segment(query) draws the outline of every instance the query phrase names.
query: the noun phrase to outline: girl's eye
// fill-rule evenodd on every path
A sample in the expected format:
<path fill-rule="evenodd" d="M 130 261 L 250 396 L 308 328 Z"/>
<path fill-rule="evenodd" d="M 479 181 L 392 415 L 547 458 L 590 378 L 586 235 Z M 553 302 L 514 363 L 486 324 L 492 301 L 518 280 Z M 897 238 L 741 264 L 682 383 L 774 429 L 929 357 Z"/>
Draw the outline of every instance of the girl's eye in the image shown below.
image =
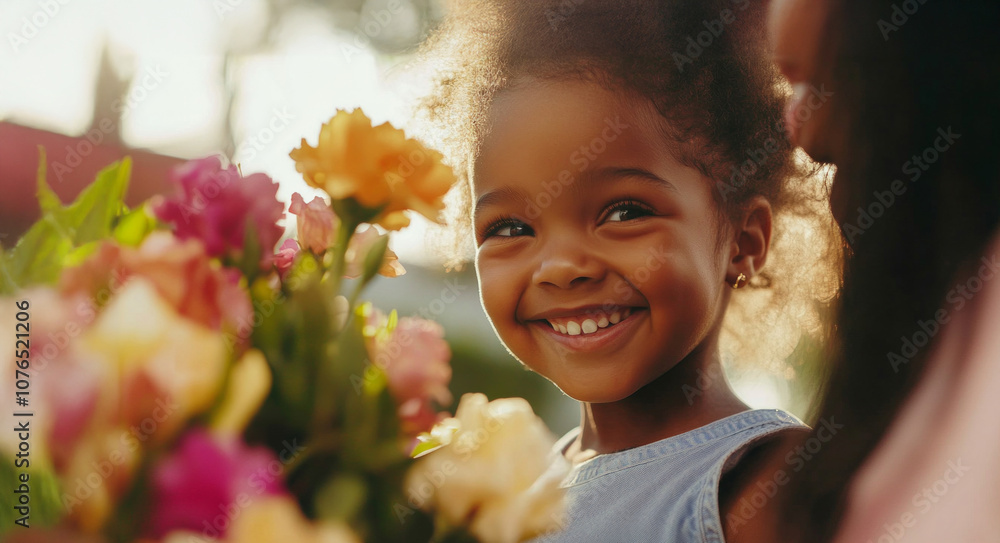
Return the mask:
<path fill-rule="evenodd" d="M 501 219 L 489 227 L 484 234 L 482 238 L 497 237 L 517 237 L 531 235 L 533 232 L 529 226 L 522 222 L 514 219 Z"/>
<path fill-rule="evenodd" d="M 652 211 L 649 207 L 632 200 L 624 200 L 616 203 L 609 208 L 606 215 L 605 222 L 624 222 L 636 219 L 645 216 L 653 215 Z"/>

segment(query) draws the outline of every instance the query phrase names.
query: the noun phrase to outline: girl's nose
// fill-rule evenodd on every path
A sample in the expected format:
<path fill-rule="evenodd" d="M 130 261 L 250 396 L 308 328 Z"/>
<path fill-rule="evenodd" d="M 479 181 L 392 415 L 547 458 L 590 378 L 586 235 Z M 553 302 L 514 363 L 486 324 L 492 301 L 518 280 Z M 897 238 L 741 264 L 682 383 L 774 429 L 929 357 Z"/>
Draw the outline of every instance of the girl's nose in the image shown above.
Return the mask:
<path fill-rule="evenodd" d="M 584 248 L 569 241 L 557 244 L 552 244 L 543 251 L 541 259 L 532 277 L 533 283 L 537 285 L 550 285 L 560 288 L 567 288 L 588 282 L 597 282 L 603 279 L 607 271 L 601 261 L 592 255 Z"/>

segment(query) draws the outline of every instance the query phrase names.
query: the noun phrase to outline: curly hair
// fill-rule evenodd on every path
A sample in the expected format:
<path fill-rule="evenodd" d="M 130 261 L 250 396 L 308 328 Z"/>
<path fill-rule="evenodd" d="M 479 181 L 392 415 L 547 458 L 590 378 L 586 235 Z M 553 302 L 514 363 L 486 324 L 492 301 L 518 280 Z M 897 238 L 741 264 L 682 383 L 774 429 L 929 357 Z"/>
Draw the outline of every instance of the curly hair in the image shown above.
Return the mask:
<path fill-rule="evenodd" d="M 452 252 L 450 265 L 460 265 L 470 254 L 472 167 L 485 131 L 493 97 L 525 79 L 590 81 L 611 91 L 647 99 L 659 114 L 663 143 L 686 165 L 698 169 L 714 186 L 721 216 L 735 217 L 749 198 L 760 195 L 768 199 L 775 211 L 775 234 L 766 270 L 732 301 L 724 327 L 725 348 L 739 360 L 782 362 L 793 351 L 803 331 L 822 338 L 821 315 L 839 287 L 840 244 L 825 204 L 828 174 L 798 155 L 784 133 L 783 111 L 790 90 L 770 63 L 764 31 L 765 8 L 758 0 L 465 0 L 452 3 L 444 22 L 422 47 L 421 55 L 435 70 L 434 90 L 420 103 L 417 116 L 434 128 L 425 137 L 444 152 L 462 181 L 449 197 L 451 243 L 441 243 Z"/>

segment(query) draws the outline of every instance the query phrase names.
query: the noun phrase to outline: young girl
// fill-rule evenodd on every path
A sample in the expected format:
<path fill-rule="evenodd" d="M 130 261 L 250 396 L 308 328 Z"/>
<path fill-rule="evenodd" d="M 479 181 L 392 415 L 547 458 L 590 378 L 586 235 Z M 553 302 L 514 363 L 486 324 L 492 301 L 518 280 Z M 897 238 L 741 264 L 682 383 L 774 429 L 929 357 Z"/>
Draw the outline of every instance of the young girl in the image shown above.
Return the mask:
<path fill-rule="evenodd" d="M 543 541 L 731 541 L 751 540 L 753 525 L 771 504 L 751 497 L 756 490 L 741 483 L 761 465 L 757 459 L 783 435 L 806 428 L 795 417 L 778 410 L 751 410 L 731 390 L 722 376 L 719 340 L 733 291 L 769 282 L 760 276 L 771 247 L 774 213 L 792 197 L 787 179 L 798 173 L 782 127 L 783 96 L 765 56 L 762 5 L 748 0 L 665 0 L 495 1 L 452 6 L 447 22 L 429 46 L 430 56 L 451 61 L 427 110 L 449 131 L 453 162 L 468 180 L 465 212 L 471 214 L 482 303 L 498 336 L 521 363 L 542 375 L 582 405 L 582 424 L 563 438 L 558 449 L 575 466 L 568 480 L 568 522 Z"/>

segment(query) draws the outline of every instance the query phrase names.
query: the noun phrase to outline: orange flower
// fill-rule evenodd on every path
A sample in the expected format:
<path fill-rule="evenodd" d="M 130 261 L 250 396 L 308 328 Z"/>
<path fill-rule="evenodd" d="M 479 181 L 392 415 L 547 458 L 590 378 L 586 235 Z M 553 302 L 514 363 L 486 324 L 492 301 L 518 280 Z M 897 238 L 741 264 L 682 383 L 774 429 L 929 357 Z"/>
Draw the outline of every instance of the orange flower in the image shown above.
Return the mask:
<path fill-rule="evenodd" d="M 317 146 L 312 148 L 303 137 L 300 147 L 291 151 L 290 156 L 296 163 L 296 167 L 309 185 L 325 190 L 335 200 L 352 199 L 365 208 L 379 211 L 375 218 L 363 222 L 374 222 L 392 231 L 409 225 L 405 210 L 413 210 L 438 223 L 440 212 L 444 208 L 443 198 L 456 180 L 451 168 L 443 164 L 441 154 L 406 136 L 404 132 L 386 123 L 373 127 L 371 121 L 360 108 L 352 112 L 340 111 L 321 128 Z"/>

